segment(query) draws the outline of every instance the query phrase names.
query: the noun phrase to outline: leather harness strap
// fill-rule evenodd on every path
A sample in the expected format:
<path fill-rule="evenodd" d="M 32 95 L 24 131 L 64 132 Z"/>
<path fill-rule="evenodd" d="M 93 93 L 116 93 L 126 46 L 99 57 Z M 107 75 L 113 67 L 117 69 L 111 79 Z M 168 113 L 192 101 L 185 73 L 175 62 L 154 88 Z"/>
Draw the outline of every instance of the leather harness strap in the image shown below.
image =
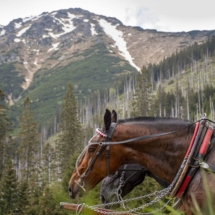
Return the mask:
<path fill-rule="evenodd" d="M 104 148 L 106 146 L 102 145 L 101 145 L 100 149 L 96 152 L 96 154 L 91 161 L 89 165 L 82 176 L 80 177 L 81 179 L 81 181 L 80 183 L 81 185 L 84 180 L 86 176 L 87 176 L 93 165 Z"/>
<path fill-rule="evenodd" d="M 110 173 L 110 145 L 107 145 L 106 148 L 106 156 L 107 170 L 107 174 L 109 177 Z M 107 136 L 105 141 L 108 142 L 110 141 L 115 128 L 117 124 L 115 123 L 111 123 L 110 127 L 107 133 Z"/>

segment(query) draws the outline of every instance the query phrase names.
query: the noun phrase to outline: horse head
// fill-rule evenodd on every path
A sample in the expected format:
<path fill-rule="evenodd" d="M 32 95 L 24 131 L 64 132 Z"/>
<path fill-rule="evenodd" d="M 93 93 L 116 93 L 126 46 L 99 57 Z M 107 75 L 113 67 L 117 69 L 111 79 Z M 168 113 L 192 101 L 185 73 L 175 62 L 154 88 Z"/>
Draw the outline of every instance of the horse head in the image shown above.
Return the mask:
<path fill-rule="evenodd" d="M 107 160 L 106 156 L 107 152 L 105 147 L 107 146 L 100 144 L 106 141 L 108 132 L 110 129 L 112 123 L 116 123 L 117 119 L 117 114 L 113 109 L 112 113 L 107 109 L 104 116 L 104 124 L 102 129 L 98 129 L 96 134 L 91 138 L 88 144 L 82 152 L 77 161 L 76 166 L 72 174 L 69 184 L 69 194 L 71 198 L 75 198 L 78 193 L 80 188 L 88 190 L 92 189 L 95 185 L 99 183 L 103 178 L 107 176 L 107 172 L 114 173 L 118 169 L 120 165 L 123 161 L 123 155 L 119 156 L 119 150 L 116 149 L 121 147 L 116 145 L 114 150 L 111 149 L 111 157 L 113 156 L 115 160 L 111 159 Z M 112 137 L 111 139 L 113 139 L 113 135 Z"/>
<path fill-rule="evenodd" d="M 102 184 L 100 190 L 100 198 L 103 204 L 105 204 L 118 201 L 130 192 L 138 185 L 143 182 L 144 179 L 147 174 L 148 170 L 142 166 L 138 164 L 127 164 L 120 166 L 120 167 L 115 173 L 115 174 L 108 176 L 103 179 Z M 106 209 L 109 206 L 105 206 Z"/>
<path fill-rule="evenodd" d="M 148 171 L 144 166 L 137 164 L 133 163 L 135 164 L 125 164 L 121 166 L 120 167 L 115 174 L 108 176 L 107 177 L 103 179 L 102 184 L 100 190 L 100 198 L 103 204 L 109 204 L 107 203 L 121 201 L 123 197 L 129 193 L 137 186 L 143 182 L 146 176 L 148 176 L 155 179 L 162 187 L 166 187 L 170 184 Z M 105 208 L 109 208 L 109 206 L 105 205 Z"/>

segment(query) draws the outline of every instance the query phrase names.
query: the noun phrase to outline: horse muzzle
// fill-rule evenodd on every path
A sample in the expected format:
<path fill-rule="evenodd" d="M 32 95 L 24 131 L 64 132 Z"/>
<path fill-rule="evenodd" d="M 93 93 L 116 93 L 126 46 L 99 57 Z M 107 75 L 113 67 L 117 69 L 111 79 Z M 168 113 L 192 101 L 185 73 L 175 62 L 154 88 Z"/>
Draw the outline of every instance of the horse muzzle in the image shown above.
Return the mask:
<path fill-rule="evenodd" d="M 70 185 L 69 184 L 68 190 L 70 198 L 75 199 L 77 195 L 79 192 L 79 186 L 76 184 L 75 183 L 73 187 Z"/>
<path fill-rule="evenodd" d="M 106 204 L 114 202 L 118 202 L 117 196 L 115 192 L 108 192 L 108 194 L 100 195 L 100 199 L 103 204 L 104 204 L 104 208 L 107 209 L 111 209 L 109 208 L 115 209 L 120 207 L 120 204 L 116 204 L 118 203 L 111 205 L 106 205 Z"/>

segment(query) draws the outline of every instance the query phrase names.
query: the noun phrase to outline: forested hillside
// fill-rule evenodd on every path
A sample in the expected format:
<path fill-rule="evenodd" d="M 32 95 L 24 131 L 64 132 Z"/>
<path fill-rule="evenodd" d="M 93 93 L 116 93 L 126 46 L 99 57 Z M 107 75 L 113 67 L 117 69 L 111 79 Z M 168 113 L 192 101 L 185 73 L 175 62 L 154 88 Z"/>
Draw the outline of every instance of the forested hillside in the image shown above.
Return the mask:
<path fill-rule="evenodd" d="M 6 102 L 11 106 L 10 117 L 17 128 L 22 106 L 27 96 L 31 102 L 31 106 L 40 128 L 51 126 L 56 120 L 55 115 L 59 116 L 59 110 L 67 82 L 72 82 L 74 92 L 77 97 L 78 103 L 85 104 L 93 92 L 100 94 L 103 100 L 103 93 L 112 95 L 114 91 L 118 91 L 119 95 L 123 93 L 124 87 L 130 84 L 129 79 L 133 76 L 138 73 L 142 66 L 146 66 L 150 63 L 158 63 L 165 58 L 169 57 L 177 50 L 178 52 L 194 43 L 201 44 L 209 37 L 215 34 L 215 30 L 207 31 L 173 32 L 162 32 L 155 30 L 143 29 L 139 27 L 126 26 L 119 20 L 113 17 L 107 17 L 92 13 L 86 10 L 79 8 L 70 8 L 49 12 L 45 12 L 39 15 L 32 17 L 20 18 L 13 20 L 6 26 L 0 26 L 0 87 L 5 93 Z M 113 89 L 109 94 L 109 87 Z M 128 110 L 123 110 L 129 114 Z"/>
<path fill-rule="evenodd" d="M 210 37 L 205 44 L 199 45 L 195 44 L 179 52 L 174 53 L 171 57 L 165 59 L 157 64 L 150 64 L 146 67 L 143 67 L 141 74 L 134 75 L 126 78 L 123 81 L 123 91 L 119 92 L 119 88 L 111 89 L 102 95 L 99 93 L 93 95 L 86 105 L 87 110 L 85 115 L 88 117 L 104 110 L 105 106 L 109 106 L 115 108 L 119 113 L 121 118 L 125 118 L 138 115 L 146 115 L 164 117 L 176 117 L 194 121 L 200 117 L 204 113 L 206 113 L 208 117 L 214 118 L 215 86 L 215 68 L 214 64 L 215 58 L 215 37 Z M 135 112 L 135 107 L 140 110 Z"/>
<path fill-rule="evenodd" d="M 207 114 L 208 118 L 214 119 L 215 88 L 214 84 L 215 74 L 215 37 L 211 37 L 201 45 L 195 44 L 176 53 L 157 64 L 152 64 L 142 67 L 141 73 L 130 73 L 121 77 L 113 87 L 95 91 L 90 96 L 80 100 L 75 96 L 76 87 L 70 83 L 66 87 L 55 116 L 48 124 L 41 126 L 35 117 L 32 107 L 35 103 L 30 97 L 26 97 L 21 107 L 21 114 L 17 121 L 17 129 L 12 131 L 13 126 L 9 117 L 8 107 L 5 102 L 4 92 L 0 90 L 0 112 L 1 116 L 0 121 L 0 166 L 1 170 L 0 181 L 0 215 L 21 214 L 69 214 L 59 209 L 59 201 L 70 201 L 67 192 L 68 181 L 74 168 L 77 157 L 94 132 L 96 127 L 101 127 L 101 120 L 106 108 L 115 109 L 119 114 L 119 118 L 128 118 L 142 115 L 146 116 L 169 117 L 175 117 L 194 121 L 200 118 L 203 113 Z M 153 180 L 149 179 L 128 195 L 134 197 L 146 192 L 148 193 L 160 188 Z M 99 204 L 99 185 L 93 191 L 76 200 L 76 203 L 85 202 L 91 204 Z M 143 203 L 140 201 L 130 204 L 136 206 Z M 168 210 L 163 214 L 169 214 Z M 44 83 L 44 91 L 46 86 Z"/>

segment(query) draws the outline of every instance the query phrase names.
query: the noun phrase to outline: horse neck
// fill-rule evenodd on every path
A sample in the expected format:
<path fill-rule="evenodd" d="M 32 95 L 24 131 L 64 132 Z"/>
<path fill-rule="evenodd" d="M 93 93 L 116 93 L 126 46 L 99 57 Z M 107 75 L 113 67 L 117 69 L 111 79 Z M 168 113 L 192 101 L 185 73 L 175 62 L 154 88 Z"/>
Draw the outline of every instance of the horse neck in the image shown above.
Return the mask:
<path fill-rule="evenodd" d="M 189 142 L 192 136 L 188 127 L 187 128 L 172 134 L 160 137 L 152 138 L 145 140 L 126 144 L 126 146 L 122 146 L 122 151 L 124 147 L 128 153 L 125 156 L 125 163 L 135 162 L 145 166 L 148 170 L 162 179 L 170 183 L 174 178 L 180 166 L 189 144 Z M 118 142 L 121 136 L 121 140 L 123 140 L 141 136 L 173 131 L 184 128 L 189 124 L 179 124 L 171 123 L 164 125 L 163 123 L 159 126 L 156 122 L 146 125 L 142 124 L 124 123 L 118 125 Z"/>

